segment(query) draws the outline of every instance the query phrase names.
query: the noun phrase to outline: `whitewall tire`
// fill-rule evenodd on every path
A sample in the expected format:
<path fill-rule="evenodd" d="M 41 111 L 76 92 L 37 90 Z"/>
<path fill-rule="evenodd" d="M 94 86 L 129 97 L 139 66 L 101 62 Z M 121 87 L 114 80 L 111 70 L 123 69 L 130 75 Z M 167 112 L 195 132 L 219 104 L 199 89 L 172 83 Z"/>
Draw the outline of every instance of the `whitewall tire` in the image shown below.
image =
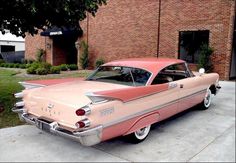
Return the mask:
<path fill-rule="evenodd" d="M 135 143 L 139 143 L 145 140 L 147 137 L 150 131 L 151 125 L 149 125 L 145 127 L 140 129 L 129 135 L 128 134 L 128 138 L 129 142 Z"/>
<path fill-rule="evenodd" d="M 205 110 L 209 108 L 211 104 L 213 95 L 212 94 L 211 90 L 208 88 L 206 94 L 205 94 L 203 102 L 199 105 L 201 105 L 201 109 Z"/>

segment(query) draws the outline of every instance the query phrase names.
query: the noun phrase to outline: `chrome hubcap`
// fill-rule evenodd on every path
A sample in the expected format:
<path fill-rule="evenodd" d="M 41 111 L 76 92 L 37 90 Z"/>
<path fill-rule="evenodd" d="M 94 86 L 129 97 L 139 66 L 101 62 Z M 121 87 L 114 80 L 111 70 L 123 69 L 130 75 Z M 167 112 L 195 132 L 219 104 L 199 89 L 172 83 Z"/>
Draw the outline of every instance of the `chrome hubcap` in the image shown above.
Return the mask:
<path fill-rule="evenodd" d="M 210 89 L 208 89 L 204 99 L 204 103 L 205 107 L 209 107 L 211 103 L 211 101 L 212 97 L 211 99 L 212 95 Z"/>
<path fill-rule="evenodd" d="M 150 126 L 151 128 L 150 124 L 149 126 L 143 128 L 136 131 L 135 134 L 136 137 L 141 140 L 145 138 L 148 134 L 150 130 Z"/>

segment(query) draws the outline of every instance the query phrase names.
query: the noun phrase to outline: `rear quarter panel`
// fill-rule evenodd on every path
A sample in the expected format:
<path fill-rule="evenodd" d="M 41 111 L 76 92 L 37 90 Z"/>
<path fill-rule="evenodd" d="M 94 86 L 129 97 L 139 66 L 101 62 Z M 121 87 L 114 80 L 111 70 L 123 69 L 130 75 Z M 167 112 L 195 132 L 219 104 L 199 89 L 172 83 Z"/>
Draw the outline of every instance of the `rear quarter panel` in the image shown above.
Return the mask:
<path fill-rule="evenodd" d="M 125 135 L 131 131 L 134 131 L 140 128 L 144 127 L 148 124 L 152 124 L 161 120 L 169 117 L 174 114 L 175 114 L 176 110 L 177 103 L 178 97 L 177 87 L 175 88 L 167 89 L 160 92 L 148 95 L 141 97 L 141 98 L 137 95 L 139 98 L 128 101 L 122 102 L 121 100 L 117 100 L 106 103 L 95 105 L 91 105 L 92 112 L 88 119 L 91 119 L 91 124 L 96 125 L 102 124 L 104 128 L 103 133 L 103 141 L 117 136 Z M 176 100 L 176 103 L 172 104 L 173 105 L 166 106 L 159 108 L 157 107 Z M 146 88 L 150 89 L 149 87 L 158 87 L 158 85 L 153 85 Z M 125 97 L 128 92 L 124 90 L 123 94 Z M 110 110 L 104 115 L 104 110 L 106 113 L 106 110 Z"/>

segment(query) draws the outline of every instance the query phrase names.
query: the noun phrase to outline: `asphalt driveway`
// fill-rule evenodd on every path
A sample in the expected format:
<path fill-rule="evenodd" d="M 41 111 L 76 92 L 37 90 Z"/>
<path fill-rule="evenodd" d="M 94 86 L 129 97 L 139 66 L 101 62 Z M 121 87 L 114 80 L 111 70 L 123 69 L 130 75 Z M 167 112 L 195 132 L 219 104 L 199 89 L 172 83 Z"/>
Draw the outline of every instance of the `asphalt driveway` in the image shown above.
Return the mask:
<path fill-rule="evenodd" d="M 180 114 L 153 126 L 150 134 L 144 142 L 135 145 L 127 143 L 123 139 L 118 138 L 104 142 L 92 147 L 85 147 L 76 142 L 42 132 L 33 126 L 27 125 L 3 129 L 0 130 L 0 161 L 84 161 L 90 162 L 95 161 L 126 161 L 130 162 L 139 161 L 194 161 L 230 161 L 235 162 L 235 82 L 220 82 L 222 88 L 218 95 L 214 98 L 212 106 L 208 110 L 204 111 L 193 109 Z"/>

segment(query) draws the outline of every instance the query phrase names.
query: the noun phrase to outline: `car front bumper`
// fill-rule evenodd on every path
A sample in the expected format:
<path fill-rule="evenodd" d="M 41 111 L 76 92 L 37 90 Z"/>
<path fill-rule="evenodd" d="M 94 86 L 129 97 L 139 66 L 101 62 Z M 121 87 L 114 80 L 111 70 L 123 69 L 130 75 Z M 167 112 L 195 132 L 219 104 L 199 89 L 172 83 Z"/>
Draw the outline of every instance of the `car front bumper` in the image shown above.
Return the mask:
<path fill-rule="evenodd" d="M 83 131 L 71 132 L 59 126 L 57 122 L 47 122 L 36 117 L 30 114 L 24 112 L 24 109 L 13 108 L 12 111 L 16 113 L 18 113 L 20 120 L 30 124 L 34 125 L 40 129 L 44 131 L 48 132 L 67 138 L 80 142 L 82 145 L 87 146 L 91 146 L 99 143 L 100 141 L 101 143 L 102 131 L 102 126 L 100 125 L 96 127 Z"/>

